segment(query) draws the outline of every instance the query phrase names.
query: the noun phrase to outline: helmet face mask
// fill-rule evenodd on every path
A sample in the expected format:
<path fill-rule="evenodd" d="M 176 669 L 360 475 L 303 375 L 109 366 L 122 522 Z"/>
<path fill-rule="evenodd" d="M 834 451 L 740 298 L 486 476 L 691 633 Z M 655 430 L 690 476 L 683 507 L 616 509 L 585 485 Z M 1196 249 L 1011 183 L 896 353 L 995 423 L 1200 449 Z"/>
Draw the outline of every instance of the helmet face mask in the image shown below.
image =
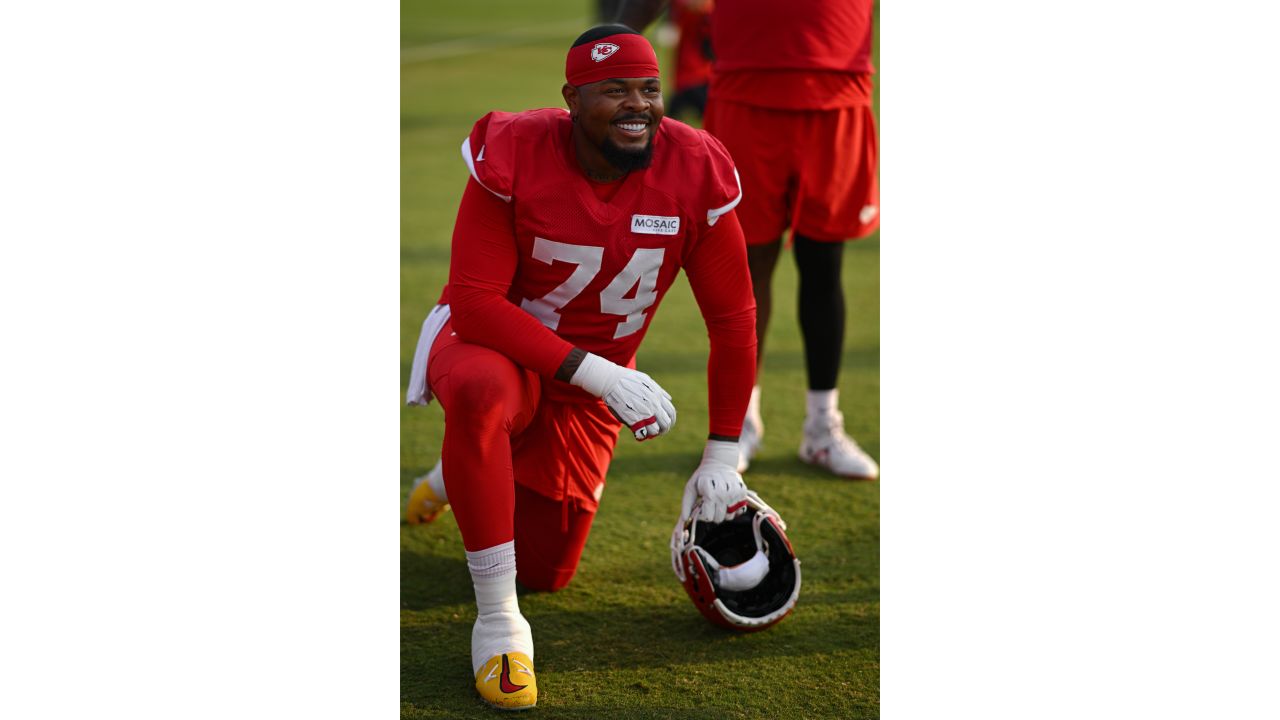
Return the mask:
<path fill-rule="evenodd" d="M 677 549 L 677 576 L 697 608 L 710 622 L 730 629 L 747 632 L 766 629 L 785 618 L 795 606 L 800 590 L 800 564 L 785 534 L 785 524 L 774 510 L 753 494 L 749 498 L 746 512 L 722 523 L 710 523 L 698 519 L 699 512 L 692 512 Z"/>

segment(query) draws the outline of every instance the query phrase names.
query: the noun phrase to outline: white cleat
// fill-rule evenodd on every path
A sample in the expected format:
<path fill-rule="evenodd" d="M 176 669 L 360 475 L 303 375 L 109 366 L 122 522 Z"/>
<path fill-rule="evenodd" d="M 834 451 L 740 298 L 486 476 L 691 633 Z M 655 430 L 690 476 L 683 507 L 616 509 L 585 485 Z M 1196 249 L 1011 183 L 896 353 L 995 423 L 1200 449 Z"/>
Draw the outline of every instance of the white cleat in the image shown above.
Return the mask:
<path fill-rule="evenodd" d="M 838 411 L 806 419 L 803 438 L 798 455 L 803 462 L 824 468 L 836 475 L 846 478 L 872 480 L 878 478 L 878 465 L 844 430 L 843 415 Z"/>
<path fill-rule="evenodd" d="M 757 454 L 762 444 L 763 424 L 759 418 L 752 418 L 750 413 L 744 420 L 738 443 L 739 447 L 739 458 L 736 472 L 743 473 L 748 469 L 751 461 Z"/>

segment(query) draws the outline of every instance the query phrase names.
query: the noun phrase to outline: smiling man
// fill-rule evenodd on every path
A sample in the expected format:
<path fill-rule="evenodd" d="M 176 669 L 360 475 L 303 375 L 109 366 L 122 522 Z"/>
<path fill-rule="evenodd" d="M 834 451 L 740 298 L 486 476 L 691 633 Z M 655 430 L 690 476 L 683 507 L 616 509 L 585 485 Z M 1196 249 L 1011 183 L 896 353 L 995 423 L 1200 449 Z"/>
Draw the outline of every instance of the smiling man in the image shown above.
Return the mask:
<path fill-rule="evenodd" d="M 653 378 L 634 369 L 636 351 L 662 299 L 683 267 L 711 338 L 708 371 L 709 434 L 702 458 L 684 487 L 677 533 L 699 499 L 701 517 L 716 523 L 746 510 L 747 489 L 736 469 L 740 433 L 755 373 L 755 310 L 742 231 L 734 210 L 742 195 L 737 173 L 725 148 L 708 134 L 664 117 L 657 59 L 647 39 L 624 25 L 588 29 L 569 49 L 562 92 L 567 108 L 488 114 L 478 121 L 461 149 L 471 174 L 455 223 L 449 282 L 424 324 L 413 364 L 407 401 L 415 405 L 439 399 L 446 418 L 441 464 L 415 483 L 406 515 L 410 524 L 429 522 L 452 505 L 463 540 L 478 607 L 470 650 L 477 691 L 486 702 L 507 709 L 526 709 L 537 703 L 532 630 L 517 606 L 516 581 L 533 590 L 555 591 L 573 578 L 603 492 L 606 473 L 622 425 L 639 441 L 670 431 L 677 415 L 671 398 Z"/>
<path fill-rule="evenodd" d="M 603 168 L 593 168 L 583 163 L 584 170 L 592 180 L 608 182 L 628 172 L 647 168 L 652 160 L 654 129 L 663 118 L 660 81 L 656 78 L 610 78 L 584 87 L 585 91 L 568 84 L 563 89 L 567 104 L 580 109 L 582 121 L 578 125 L 581 131 L 574 134 L 575 152 L 579 158 L 591 158 L 595 147 L 607 165 Z M 627 109 L 626 103 L 637 93 L 652 101 L 648 110 Z"/>

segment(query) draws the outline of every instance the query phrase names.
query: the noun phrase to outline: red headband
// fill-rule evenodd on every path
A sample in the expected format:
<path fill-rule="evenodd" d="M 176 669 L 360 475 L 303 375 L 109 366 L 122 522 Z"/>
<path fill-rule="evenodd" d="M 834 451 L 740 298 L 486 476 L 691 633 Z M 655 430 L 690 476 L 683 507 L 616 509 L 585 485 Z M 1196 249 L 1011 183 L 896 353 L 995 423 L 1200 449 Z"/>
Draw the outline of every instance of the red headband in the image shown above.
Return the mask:
<path fill-rule="evenodd" d="M 579 86 L 613 78 L 659 77 L 659 71 L 656 53 L 643 35 L 624 33 L 609 36 L 571 48 L 566 57 L 566 80 L 570 85 Z"/>

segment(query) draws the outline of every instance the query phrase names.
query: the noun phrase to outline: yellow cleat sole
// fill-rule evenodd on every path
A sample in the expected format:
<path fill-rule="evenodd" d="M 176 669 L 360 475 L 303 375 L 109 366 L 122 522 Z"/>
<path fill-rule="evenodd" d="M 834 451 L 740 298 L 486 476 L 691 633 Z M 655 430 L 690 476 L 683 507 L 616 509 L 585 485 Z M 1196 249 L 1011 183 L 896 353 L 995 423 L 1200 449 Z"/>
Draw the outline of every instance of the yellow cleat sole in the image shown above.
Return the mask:
<path fill-rule="evenodd" d="M 476 677 L 476 689 L 483 701 L 496 709 L 515 711 L 536 708 L 537 696 L 537 689 L 532 660 L 523 652 L 512 652 L 494 656 L 482 666 Z"/>
<path fill-rule="evenodd" d="M 433 522 L 442 514 L 450 509 L 449 504 L 440 501 L 430 487 L 429 483 L 424 480 L 413 489 L 408 502 L 405 517 L 407 523 L 411 525 L 427 524 Z"/>

